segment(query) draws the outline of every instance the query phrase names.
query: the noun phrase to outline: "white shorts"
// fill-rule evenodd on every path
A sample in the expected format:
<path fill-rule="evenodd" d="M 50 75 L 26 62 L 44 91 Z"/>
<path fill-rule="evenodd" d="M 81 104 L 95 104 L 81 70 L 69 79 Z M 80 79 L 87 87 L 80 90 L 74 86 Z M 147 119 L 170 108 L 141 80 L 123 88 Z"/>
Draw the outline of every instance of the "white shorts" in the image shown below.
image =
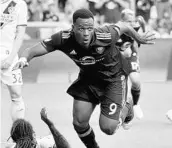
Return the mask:
<path fill-rule="evenodd" d="M 11 66 L 6 70 L 1 70 L 1 82 L 2 82 L 7 85 L 11 86 L 12 85 L 22 85 L 23 83 L 21 69 L 13 70 L 12 70 L 15 65 L 16 64 L 18 60 L 18 56 L 16 56 Z M 1 55 L 1 61 L 8 57 L 8 55 L 4 56 L 5 55 Z"/>

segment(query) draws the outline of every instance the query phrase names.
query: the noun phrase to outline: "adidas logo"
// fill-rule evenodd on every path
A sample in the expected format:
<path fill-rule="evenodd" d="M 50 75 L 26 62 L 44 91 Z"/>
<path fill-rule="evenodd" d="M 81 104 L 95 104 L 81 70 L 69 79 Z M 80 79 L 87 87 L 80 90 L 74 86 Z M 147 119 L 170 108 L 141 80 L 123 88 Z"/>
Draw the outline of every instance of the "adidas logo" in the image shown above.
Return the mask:
<path fill-rule="evenodd" d="M 76 54 L 75 50 L 72 50 L 70 53 L 70 55 L 76 55 L 77 53 Z"/>

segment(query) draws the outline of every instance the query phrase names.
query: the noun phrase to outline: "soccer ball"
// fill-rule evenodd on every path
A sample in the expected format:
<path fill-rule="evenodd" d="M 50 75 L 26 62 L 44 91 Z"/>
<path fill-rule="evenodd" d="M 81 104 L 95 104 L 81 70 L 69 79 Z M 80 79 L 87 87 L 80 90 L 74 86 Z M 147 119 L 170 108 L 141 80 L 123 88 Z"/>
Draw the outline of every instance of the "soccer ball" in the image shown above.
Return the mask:
<path fill-rule="evenodd" d="M 172 110 L 170 110 L 166 113 L 166 117 L 172 122 Z"/>

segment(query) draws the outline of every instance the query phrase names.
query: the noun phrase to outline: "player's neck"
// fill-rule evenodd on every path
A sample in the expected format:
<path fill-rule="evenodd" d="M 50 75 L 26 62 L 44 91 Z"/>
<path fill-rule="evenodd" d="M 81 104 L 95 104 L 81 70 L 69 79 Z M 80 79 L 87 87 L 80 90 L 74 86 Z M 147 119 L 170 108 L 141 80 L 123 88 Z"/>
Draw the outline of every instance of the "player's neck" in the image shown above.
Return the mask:
<path fill-rule="evenodd" d="M 7 2 L 11 0 L 1 0 L 0 3 L 2 4 Z"/>

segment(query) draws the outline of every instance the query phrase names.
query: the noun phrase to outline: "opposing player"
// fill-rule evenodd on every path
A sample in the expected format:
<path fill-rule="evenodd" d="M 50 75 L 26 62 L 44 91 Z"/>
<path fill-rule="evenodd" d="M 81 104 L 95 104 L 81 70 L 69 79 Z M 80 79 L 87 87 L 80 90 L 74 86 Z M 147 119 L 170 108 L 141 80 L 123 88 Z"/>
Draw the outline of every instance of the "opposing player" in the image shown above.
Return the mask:
<path fill-rule="evenodd" d="M 44 108 L 43 107 L 40 113 L 41 117 L 41 118 L 47 125 L 49 128 L 52 134 L 53 135 L 49 135 L 42 138 L 36 138 L 36 135 L 31 124 L 30 123 L 24 119 L 17 119 L 13 124 L 11 130 L 11 137 L 13 141 L 16 144 L 10 144 L 5 147 L 8 148 L 70 148 L 70 146 L 64 137 L 57 129 L 54 125 L 54 123 L 48 118 L 46 109 Z"/>
<path fill-rule="evenodd" d="M 155 39 L 153 34 L 145 34 L 141 36 L 131 27 L 125 23 L 121 22 L 117 24 L 113 25 L 105 26 L 101 28 L 94 28 L 94 19 L 93 15 L 89 10 L 85 9 L 80 9 L 75 11 L 73 15 L 73 22 L 72 29 L 65 31 L 61 31 L 53 35 L 48 39 L 46 39 L 31 48 L 25 49 L 21 56 L 20 62 L 16 63 L 16 68 L 23 68 L 29 61 L 35 57 L 44 55 L 54 51 L 59 50 L 63 52 L 68 56 L 79 66 L 80 70 L 78 78 L 69 88 L 67 91 L 74 98 L 73 107 L 73 122 L 74 128 L 82 142 L 84 143 L 87 148 L 97 148 L 99 147 L 96 141 L 94 132 L 89 123 L 90 118 L 96 106 L 96 105 L 100 103 L 101 111 L 99 120 L 99 124 L 102 131 L 108 135 L 114 134 L 121 124 L 123 122 L 129 122 L 132 118 L 132 102 L 126 102 L 127 83 L 127 73 L 123 72 L 125 71 L 123 63 L 127 60 L 121 54 L 119 50 L 114 46 L 119 38 L 121 34 L 126 33 L 132 36 L 138 43 L 147 44 L 151 43 Z"/>
<path fill-rule="evenodd" d="M 10 93 L 12 103 L 11 104 L 11 116 L 13 121 L 19 118 L 24 118 L 25 107 L 24 104 L 21 92 L 21 85 L 23 84 L 21 70 L 19 69 L 12 71 L 12 68 L 18 60 L 18 51 L 22 44 L 27 24 L 27 6 L 24 0 L 1 0 L 0 19 L 0 35 L 1 33 L 0 41 L 0 45 L 1 67 L 1 81 L 5 84 L 6 84 Z"/>
<path fill-rule="evenodd" d="M 125 34 L 122 34 L 116 45 L 118 46 L 122 54 L 130 61 L 131 67 L 130 71 L 128 72 L 130 73 L 129 76 L 131 84 L 131 94 L 133 99 L 134 107 L 134 113 L 137 118 L 140 119 L 143 117 L 143 112 L 139 104 L 138 103 L 140 96 L 141 89 L 140 74 L 139 58 L 138 53 L 138 47 L 141 45 L 135 43 L 133 39 L 129 36 Z M 142 28 L 142 31 L 145 32 L 145 22 L 143 18 L 144 17 L 138 16 L 136 19 L 133 11 L 129 9 L 124 9 L 121 14 L 121 21 L 128 23 L 137 31 L 141 28 Z"/>

